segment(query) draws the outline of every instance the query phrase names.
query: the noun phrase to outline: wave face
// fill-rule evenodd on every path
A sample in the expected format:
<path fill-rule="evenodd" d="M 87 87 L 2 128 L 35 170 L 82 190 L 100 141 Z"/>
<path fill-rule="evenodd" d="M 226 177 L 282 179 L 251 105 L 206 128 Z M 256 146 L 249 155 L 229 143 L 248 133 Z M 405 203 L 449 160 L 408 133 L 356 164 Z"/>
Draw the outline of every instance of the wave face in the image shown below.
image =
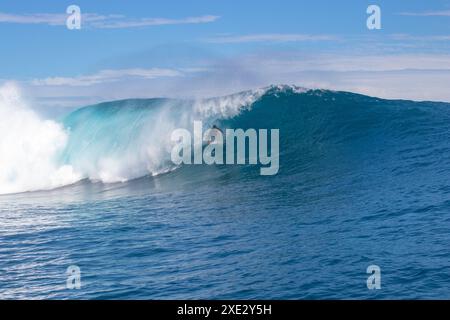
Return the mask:
<path fill-rule="evenodd" d="M 448 151 L 450 112 L 449 104 L 440 103 L 385 100 L 351 93 L 322 90 L 308 90 L 293 86 L 275 86 L 218 98 L 199 100 L 150 99 L 134 99 L 104 103 L 79 109 L 65 117 L 61 123 L 41 119 L 25 105 L 15 87 L 10 85 L 0 89 L 0 154 L 0 190 L 1 194 L 56 188 L 85 179 L 107 183 L 122 182 L 149 175 L 156 175 L 176 169 L 170 160 L 171 143 L 170 136 L 175 128 L 192 129 L 194 120 L 202 120 L 205 127 L 218 123 L 223 128 L 280 128 L 280 170 L 282 174 L 295 175 L 324 165 L 337 176 L 346 170 L 364 167 L 367 175 L 374 171 L 387 169 L 393 172 L 406 172 L 414 169 L 418 159 L 425 170 L 438 160 L 429 154 Z M 244 167 L 246 171 L 257 174 L 256 168 Z"/>

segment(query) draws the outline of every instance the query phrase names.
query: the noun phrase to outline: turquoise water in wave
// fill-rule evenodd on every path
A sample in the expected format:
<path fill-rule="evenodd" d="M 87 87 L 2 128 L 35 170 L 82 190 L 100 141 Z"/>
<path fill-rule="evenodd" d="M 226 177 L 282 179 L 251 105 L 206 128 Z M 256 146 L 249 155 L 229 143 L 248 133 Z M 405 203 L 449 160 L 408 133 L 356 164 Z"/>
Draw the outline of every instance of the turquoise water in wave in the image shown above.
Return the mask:
<path fill-rule="evenodd" d="M 105 168 L 99 164 L 104 154 L 122 162 L 113 162 L 114 169 L 105 176 L 125 176 L 128 181 L 108 183 L 86 179 L 58 189 L 0 196 L 0 298 L 106 299 L 259 299 L 450 298 L 450 104 L 440 103 L 383 100 L 350 93 L 316 90 L 299 93 L 294 90 L 269 90 L 237 115 L 204 119 L 225 128 L 280 128 L 280 170 L 276 176 L 260 176 L 258 166 L 185 166 L 172 171 L 159 146 L 162 120 L 172 119 L 175 125 L 182 123 L 184 118 L 172 116 L 192 112 L 192 103 L 173 100 L 129 100 L 85 108 L 66 117 L 63 122 L 70 134 L 70 139 L 59 160 L 85 172 L 90 177 Z M 66 268 L 75 264 L 81 268 L 81 290 L 66 289 Z M 374 264 L 381 267 L 381 290 L 368 290 L 366 268 Z M 149 149 L 140 147 L 150 141 L 152 161 L 144 161 Z M 154 176 L 142 175 L 143 169 L 162 174 Z"/>

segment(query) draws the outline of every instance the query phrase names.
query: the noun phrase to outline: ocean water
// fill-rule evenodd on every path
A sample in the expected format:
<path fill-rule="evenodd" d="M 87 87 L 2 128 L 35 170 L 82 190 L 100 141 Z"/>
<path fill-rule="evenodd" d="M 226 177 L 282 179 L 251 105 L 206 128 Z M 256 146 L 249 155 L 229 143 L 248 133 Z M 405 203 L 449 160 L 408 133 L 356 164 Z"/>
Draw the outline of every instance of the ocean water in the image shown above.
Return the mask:
<path fill-rule="evenodd" d="M 11 299 L 362 299 L 410 298 L 415 299 L 450 298 L 450 104 L 379 99 L 351 93 L 322 90 L 307 90 L 290 86 L 276 86 L 221 98 L 197 101 L 158 99 L 117 101 L 79 109 L 58 121 L 44 121 L 32 112 L 11 88 L 3 90 L 0 101 L 0 169 L 0 299 Z M 200 119 L 207 125 L 216 124 L 223 128 L 280 128 L 280 168 L 277 175 L 261 177 L 258 165 L 186 165 L 174 168 L 170 161 L 168 136 L 174 128 L 190 128 L 194 119 Z M 366 268 L 375 264 L 381 268 L 381 290 L 368 290 Z M 66 289 L 67 267 L 77 265 L 81 271 L 81 289 Z"/>

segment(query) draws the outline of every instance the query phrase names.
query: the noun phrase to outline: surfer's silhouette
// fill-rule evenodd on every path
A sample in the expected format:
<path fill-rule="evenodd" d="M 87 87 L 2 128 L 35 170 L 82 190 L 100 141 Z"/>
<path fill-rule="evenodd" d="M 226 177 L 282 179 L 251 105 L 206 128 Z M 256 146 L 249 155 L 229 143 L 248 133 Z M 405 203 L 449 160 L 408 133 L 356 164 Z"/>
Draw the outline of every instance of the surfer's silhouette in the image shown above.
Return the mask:
<path fill-rule="evenodd" d="M 211 129 L 214 129 L 220 131 L 223 135 L 223 132 L 220 128 L 215 125 L 213 125 Z"/>
<path fill-rule="evenodd" d="M 220 128 L 215 125 L 214 124 L 211 128 L 211 131 L 215 130 L 220 132 L 222 135 L 223 138 L 223 132 Z M 213 144 L 218 144 L 216 143 L 218 142 L 213 139 L 211 139 L 211 134 L 210 136 L 210 140 L 209 138 L 208 144 L 215 143 Z"/>

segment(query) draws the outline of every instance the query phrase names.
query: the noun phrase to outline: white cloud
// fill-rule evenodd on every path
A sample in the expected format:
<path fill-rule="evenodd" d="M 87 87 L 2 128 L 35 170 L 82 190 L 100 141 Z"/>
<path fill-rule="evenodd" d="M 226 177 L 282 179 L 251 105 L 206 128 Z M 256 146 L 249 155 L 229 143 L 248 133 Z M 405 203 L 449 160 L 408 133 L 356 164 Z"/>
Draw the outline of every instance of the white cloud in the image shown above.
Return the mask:
<path fill-rule="evenodd" d="M 381 54 L 377 55 L 349 54 L 342 53 L 306 55 L 300 52 L 271 54 L 262 53 L 236 57 L 233 61 L 219 61 L 214 65 L 209 65 L 209 72 L 189 78 L 189 82 L 182 78 L 175 79 L 176 85 L 166 82 L 165 86 L 176 90 L 163 91 L 164 95 L 209 96 L 221 95 L 272 84 L 294 84 L 304 87 L 319 88 L 350 91 L 385 98 L 423 100 L 450 101 L 450 92 L 447 87 L 450 82 L 450 54 Z"/>
<path fill-rule="evenodd" d="M 155 18 L 145 18 L 132 20 L 122 19 L 112 19 L 94 22 L 90 24 L 97 28 L 122 28 L 143 27 L 148 26 L 167 25 L 190 24 L 195 24 L 208 23 L 216 21 L 220 16 L 208 15 L 204 16 L 194 17 L 190 17 L 179 19 Z"/>
<path fill-rule="evenodd" d="M 400 13 L 400 15 L 409 16 L 449 16 L 450 18 L 450 10 L 443 10 L 439 11 L 434 11 L 416 12 L 404 12 Z"/>
<path fill-rule="evenodd" d="M 4 13 L 0 12 L 0 22 L 3 23 L 31 24 L 40 24 L 57 25 L 61 25 L 65 24 L 66 16 L 61 14 L 30 14 L 20 15 Z"/>
<path fill-rule="evenodd" d="M 132 69 L 103 70 L 90 75 L 83 75 L 75 77 L 50 77 L 42 79 L 35 79 L 31 81 L 31 84 L 38 86 L 86 86 L 129 79 L 131 78 L 136 79 L 153 79 L 163 77 L 179 77 L 184 75 L 181 72 L 173 69 L 165 69 L 157 68 L 147 69 L 136 68 Z"/>
<path fill-rule="evenodd" d="M 188 66 L 172 69 L 157 68 L 149 69 L 136 68 L 132 69 L 104 70 L 91 74 L 69 77 L 53 77 L 20 82 L 39 107 L 50 109 L 54 108 L 77 107 L 98 102 L 132 98 L 173 97 L 173 98 L 218 96 L 248 89 L 262 87 L 271 84 L 295 84 L 305 87 L 350 91 L 385 98 L 445 101 L 450 101 L 450 92 L 447 87 L 450 82 L 450 54 L 410 54 L 392 55 L 382 54 L 378 55 L 346 54 L 342 53 L 307 55 L 300 52 L 284 53 L 267 55 L 266 53 L 237 56 L 233 59 L 204 61 L 203 65 Z"/>
<path fill-rule="evenodd" d="M 430 35 L 418 36 L 407 34 L 392 34 L 390 37 L 395 40 L 417 41 L 450 41 L 450 35 Z"/>
<path fill-rule="evenodd" d="M 320 35 L 298 34 L 278 34 L 275 33 L 271 34 L 254 34 L 250 35 L 230 36 L 229 35 L 223 36 L 219 36 L 214 38 L 206 39 L 207 42 L 214 43 L 237 43 L 260 42 L 291 42 L 314 41 L 326 41 L 337 40 L 336 36 L 328 35 Z"/>
<path fill-rule="evenodd" d="M 438 70 L 436 71 L 450 70 L 450 54 L 402 54 L 390 55 L 386 54 L 382 55 L 350 55 L 328 54 L 320 54 L 312 56 L 299 55 L 283 56 L 275 56 L 267 58 L 255 57 L 249 57 L 249 60 L 260 61 L 264 64 L 266 70 L 273 70 L 273 72 L 290 72 L 313 71 L 357 72 L 360 71 L 379 72 L 383 72 L 405 70 Z"/>
<path fill-rule="evenodd" d="M 293 83 L 301 86 L 348 91 L 386 98 L 395 99 L 450 101 L 450 92 L 447 87 L 450 82 L 450 54 L 437 54 L 365 55 L 330 54 L 326 55 L 304 56 L 300 55 L 288 56 L 256 57 L 250 58 L 244 63 L 252 68 L 254 72 L 259 72 L 260 78 L 272 83 Z"/>
<path fill-rule="evenodd" d="M 213 22 L 220 18 L 219 16 L 209 15 L 176 19 L 162 18 L 139 18 L 133 19 L 120 15 L 114 14 L 102 15 L 94 13 L 82 13 L 81 16 L 82 22 L 82 26 L 94 28 L 101 28 L 105 29 L 110 28 L 126 28 L 152 26 L 163 25 L 192 24 L 208 23 Z M 44 24 L 52 26 L 65 26 L 68 15 L 62 14 L 43 13 L 29 14 L 12 14 L 0 12 L 0 23 L 31 24 Z"/>

